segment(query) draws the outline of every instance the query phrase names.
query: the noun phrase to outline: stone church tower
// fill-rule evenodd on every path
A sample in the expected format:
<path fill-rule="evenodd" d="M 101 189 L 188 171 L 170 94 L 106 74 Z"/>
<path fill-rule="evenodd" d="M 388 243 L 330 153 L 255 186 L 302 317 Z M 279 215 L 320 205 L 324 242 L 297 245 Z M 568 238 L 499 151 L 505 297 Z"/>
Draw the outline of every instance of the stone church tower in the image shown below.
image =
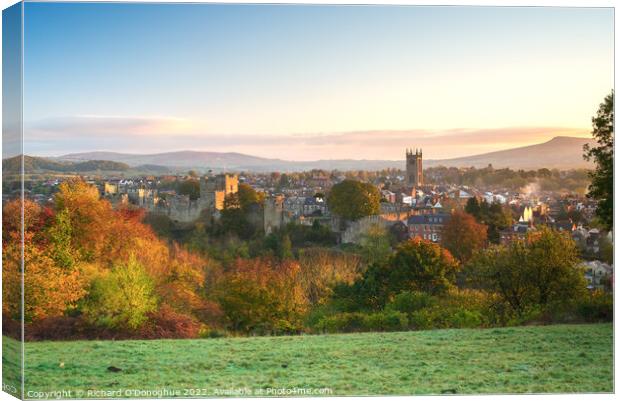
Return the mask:
<path fill-rule="evenodd" d="M 406 185 L 409 187 L 418 187 L 423 185 L 423 177 L 422 154 L 422 150 L 415 149 L 415 153 L 410 149 L 406 149 Z"/>

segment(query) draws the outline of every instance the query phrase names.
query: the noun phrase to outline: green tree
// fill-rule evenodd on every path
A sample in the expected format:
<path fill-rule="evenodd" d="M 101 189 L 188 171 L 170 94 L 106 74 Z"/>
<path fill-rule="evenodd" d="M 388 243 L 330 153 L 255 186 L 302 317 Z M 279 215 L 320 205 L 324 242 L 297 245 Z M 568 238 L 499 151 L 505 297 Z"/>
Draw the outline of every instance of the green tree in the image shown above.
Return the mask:
<path fill-rule="evenodd" d="M 254 190 L 250 185 L 244 183 L 240 183 L 238 187 L 238 191 L 237 195 L 239 202 L 239 207 L 246 213 L 253 204 L 261 205 L 264 198 L 264 193 L 260 193 Z"/>
<path fill-rule="evenodd" d="M 584 145 L 584 158 L 595 162 L 596 166 L 595 170 L 589 174 L 592 181 L 589 187 L 588 197 L 590 197 L 598 200 L 596 214 L 608 230 L 613 229 L 613 165 L 614 151 L 613 147 L 614 141 L 614 90 L 608 95 L 600 105 L 596 116 L 592 118 L 593 128 L 592 134 L 599 146 L 591 147 L 588 144 Z"/>
<path fill-rule="evenodd" d="M 481 218 L 480 213 L 481 209 L 480 208 L 480 204 L 477 198 L 476 197 L 472 197 L 468 199 L 468 200 L 465 207 L 465 212 L 473 216 L 478 220 Z"/>
<path fill-rule="evenodd" d="M 359 279 L 351 285 L 339 285 L 334 288 L 333 302 L 340 311 L 347 312 L 374 310 L 380 310 L 397 295 L 405 291 L 419 291 L 434 295 L 444 294 L 454 286 L 459 265 L 448 251 L 429 241 L 414 238 L 398 246 L 395 253 L 386 261 L 370 265 Z"/>
<path fill-rule="evenodd" d="M 198 180 L 192 179 L 182 181 L 179 185 L 178 190 L 179 194 L 189 196 L 190 200 L 197 200 L 200 196 L 200 185 Z"/>
<path fill-rule="evenodd" d="M 289 186 L 291 181 L 289 176 L 285 173 L 281 175 L 278 184 L 278 186 L 281 190 L 281 188 L 285 188 Z"/>
<path fill-rule="evenodd" d="M 388 292 L 394 295 L 404 291 L 422 291 L 435 295 L 444 293 L 454 285 L 459 267 L 450 252 L 431 242 L 415 238 L 398 246 L 395 253 L 389 260 L 387 264 L 388 272 Z"/>
<path fill-rule="evenodd" d="M 88 320 L 97 325 L 114 328 L 125 328 L 134 330 L 140 327 L 147 319 L 147 314 L 156 310 L 158 302 L 153 281 L 146 272 L 144 268 L 132 254 L 127 263 L 117 263 L 111 271 L 99 278 L 94 280 L 88 298 L 84 307 L 84 312 Z"/>
<path fill-rule="evenodd" d="M 487 237 L 490 242 L 495 243 L 499 243 L 499 232 L 512 224 L 512 218 L 509 212 L 498 202 L 494 202 L 490 204 L 484 198 L 481 203 L 474 197 L 469 199 L 465 207 L 465 212 L 475 217 L 476 221 L 479 223 L 487 226 Z"/>
<path fill-rule="evenodd" d="M 386 229 L 378 225 L 373 225 L 364 233 L 360 242 L 361 248 L 361 254 L 365 262 L 369 265 L 377 263 L 383 263 L 388 259 L 392 252 L 390 241 L 390 237 Z"/>
<path fill-rule="evenodd" d="M 510 226 L 512 222 L 511 214 L 498 202 L 494 202 L 489 205 L 485 215 L 481 223 L 488 226 L 487 236 L 489 241 L 495 243 L 499 243 L 500 231 Z"/>
<path fill-rule="evenodd" d="M 282 260 L 289 259 L 293 258 L 292 243 L 290 238 L 288 234 L 284 234 L 279 244 L 278 251 L 278 257 Z"/>
<path fill-rule="evenodd" d="M 74 267 L 77 261 L 77 257 L 76 253 L 72 248 L 72 228 L 68 210 L 64 208 L 55 214 L 53 224 L 49 227 L 47 232 L 50 243 L 52 257 L 56 264 L 64 268 L 70 268 Z"/>
<path fill-rule="evenodd" d="M 241 208 L 225 208 L 221 213 L 221 217 L 216 227 L 215 234 L 220 235 L 230 233 L 234 234 L 241 239 L 250 239 L 255 233 L 256 229 L 251 223 Z"/>
<path fill-rule="evenodd" d="M 268 255 L 276 256 L 279 260 L 292 259 L 293 257 L 292 243 L 290 237 L 286 232 L 282 231 L 271 233 L 264 238 L 262 246 L 266 250 Z"/>
<path fill-rule="evenodd" d="M 240 198 L 238 193 L 226 195 L 224 202 L 224 208 L 221 212 L 221 217 L 212 231 L 213 236 L 220 236 L 231 233 L 242 239 L 249 239 L 256 233 L 256 227 L 254 227 L 248 218 L 247 213 L 241 207 Z"/>
<path fill-rule="evenodd" d="M 472 283 L 495 293 L 515 312 L 520 315 L 534 307 L 546 307 L 552 305 L 558 305 L 580 298 L 585 292 L 586 284 L 575 244 L 567 234 L 543 227 L 539 231 L 531 233 L 525 241 L 516 241 L 507 246 L 494 246 L 483 251 L 474 258 L 468 267 L 468 277 Z"/>
<path fill-rule="evenodd" d="M 359 219 L 366 216 L 378 214 L 380 211 L 380 192 L 374 185 L 353 180 L 347 179 L 340 183 L 333 186 L 328 197 L 328 205 L 333 212 L 344 219 L 352 221 Z"/>
<path fill-rule="evenodd" d="M 606 263 L 613 264 L 613 244 L 606 235 L 602 235 L 599 240 L 600 255 L 600 259 Z"/>

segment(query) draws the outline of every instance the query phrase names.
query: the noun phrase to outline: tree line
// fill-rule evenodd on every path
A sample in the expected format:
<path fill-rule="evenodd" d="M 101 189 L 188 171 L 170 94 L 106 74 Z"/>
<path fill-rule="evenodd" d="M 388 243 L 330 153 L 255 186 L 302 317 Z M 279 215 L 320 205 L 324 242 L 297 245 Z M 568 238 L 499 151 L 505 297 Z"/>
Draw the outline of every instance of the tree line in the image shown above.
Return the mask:
<path fill-rule="evenodd" d="M 606 320 L 611 317 L 611 296 L 603 293 L 588 293 L 574 242 L 566 234 L 542 228 L 524 241 L 507 246 L 495 245 L 487 239 L 487 226 L 465 211 L 453 215 L 441 245 L 418 239 L 399 242 L 381 227 L 369 231 L 358 246 L 341 247 L 330 244 L 321 225 L 305 227 L 290 225 L 277 232 L 253 239 L 252 253 L 239 251 L 238 245 L 245 242 L 228 233 L 218 237 L 220 242 L 230 241 L 237 254 L 215 254 L 209 246 L 200 247 L 216 231 L 199 238 L 195 233 L 182 243 L 159 237 L 145 221 L 142 210 L 127 208 L 114 209 L 108 201 L 100 198 L 97 189 L 78 179 L 62 183 L 50 207 L 24 201 L 24 269 L 26 339 L 191 337 L 260 334 L 268 335 L 346 331 L 424 329 L 438 327 L 486 327 L 542 320 L 549 322 Z M 21 317 L 20 200 L 5 204 L 3 232 L 3 313 L 8 331 Z"/>

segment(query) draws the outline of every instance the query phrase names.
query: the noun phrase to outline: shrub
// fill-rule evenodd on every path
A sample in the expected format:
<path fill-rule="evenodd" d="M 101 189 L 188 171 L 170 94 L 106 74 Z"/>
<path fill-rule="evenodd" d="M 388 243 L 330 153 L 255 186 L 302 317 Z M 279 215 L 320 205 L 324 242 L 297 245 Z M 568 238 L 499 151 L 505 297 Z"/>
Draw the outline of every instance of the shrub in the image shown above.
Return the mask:
<path fill-rule="evenodd" d="M 58 316 L 60 317 L 48 317 L 37 321 L 24 327 L 24 338 L 29 341 L 38 340 L 66 340 L 74 338 L 80 330 L 79 329 L 80 323 L 78 318 L 72 317 Z"/>
<path fill-rule="evenodd" d="M 411 313 L 410 318 L 410 322 L 412 326 L 419 330 L 443 328 L 463 328 L 486 327 L 492 325 L 496 320 L 490 307 L 493 299 L 491 295 L 482 291 L 470 290 L 451 290 L 445 296 L 432 298 L 433 302 L 428 306 Z"/>
<path fill-rule="evenodd" d="M 210 327 L 219 329 L 224 327 L 225 320 L 225 316 L 223 311 L 220 305 L 216 302 L 208 300 L 203 301 L 201 306 L 195 313 L 196 317 L 202 322 Z"/>
<path fill-rule="evenodd" d="M 608 322 L 613 321 L 613 294 L 603 292 L 596 290 L 589 297 L 585 297 L 577 306 L 577 312 L 580 317 L 586 321 L 591 322 Z"/>
<path fill-rule="evenodd" d="M 434 302 L 434 298 L 427 293 L 415 291 L 404 291 L 395 296 L 393 300 L 385 307 L 388 309 L 405 313 L 410 313 L 431 306 Z"/>
<path fill-rule="evenodd" d="M 202 338 L 207 338 L 211 339 L 227 337 L 228 333 L 224 331 L 207 327 L 202 327 L 199 333 L 199 337 Z"/>
<path fill-rule="evenodd" d="M 198 338 L 201 330 L 201 324 L 193 317 L 176 311 L 169 306 L 164 304 L 157 311 L 149 313 L 148 318 L 148 323 L 142 326 L 139 331 L 140 338 L 158 339 L 161 338 L 175 339 L 188 338 Z"/>
<path fill-rule="evenodd" d="M 534 325 L 547 324 L 552 322 L 561 320 L 566 321 L 570 319 L 560 318 L 558 311 L 554 311 L 550 308 L 543 309 L 541 306 L 535 305 L 530 305 L 525 308 L 519 313 L 513 310 L 506 310 L 505 320 L 503 325 L 508 326 Z"/>
<path fill-rule="evenodd" d="M 370 331 L 399 331 L 408 329 L 409 320 L 406 314 L 398 311 L 391 311 L 388 310 L 379 312 L 366 315 L 365 320 L 365 327 Z"/>
<path fill-rule="evenodd" d="M 374 313 L 350 312 L 341 313 L 323 318 L 316 324 L 315 329 L 320 332 L 334 333 L 343 332 L 357 332 L 380 331 L 394 331 L 407 330 L 409 321 L 405 313 L 394 311 L 382 311 Z"/>
<path fill-rule="evenodd" d="M 317 326 L 322 320 L 339 312 L 342 311 L 332 303 L 328 303 L 326 304 L 317 306 L 311 309 L 305 318 L 304 325 L 310 328 L 316 328 Z"/>
<path fill-rule="evenodd" d="M 470 310 L 464 307 L 455 307 L 445 308 L 439 305 L 423 309 L 411 314 L 411 322 L 412 326 L 419 330 L 423 330 L 445 328 L 474 328 L 483 326 L 484 319 L 481 313 L 475 310 Z"/>
<path fill-rule="evenodd" d="M 320 332 L 334 333 L 343 332 L 358 332 L 365 331 L 365 313 L 357 312 L 346 313 L 346 312 L 322 318 L 318 323 L 316 327 Z"/>

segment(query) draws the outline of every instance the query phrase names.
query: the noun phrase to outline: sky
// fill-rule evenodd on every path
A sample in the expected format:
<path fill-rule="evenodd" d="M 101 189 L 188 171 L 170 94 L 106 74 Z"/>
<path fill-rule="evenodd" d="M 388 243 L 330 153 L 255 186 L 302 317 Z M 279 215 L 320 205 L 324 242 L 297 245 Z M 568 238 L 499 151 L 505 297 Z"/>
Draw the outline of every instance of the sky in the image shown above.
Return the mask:
<path fill-rule="evenodd" d="M 348 6 L 65 3 L 26 3 L 24 9 L 24 153 L 50 155 L 99 150 L 138 153 L 150 153 L 183 150 L 229 151 L 290 160 L 340 159 L 402 159 L 406 148 L 423 148 L 426 158 L 441 159 L 539 143 L 558 135 L 588 136 L 596 108 L 613 87 L 613 11 L 609 8 Z"/>

